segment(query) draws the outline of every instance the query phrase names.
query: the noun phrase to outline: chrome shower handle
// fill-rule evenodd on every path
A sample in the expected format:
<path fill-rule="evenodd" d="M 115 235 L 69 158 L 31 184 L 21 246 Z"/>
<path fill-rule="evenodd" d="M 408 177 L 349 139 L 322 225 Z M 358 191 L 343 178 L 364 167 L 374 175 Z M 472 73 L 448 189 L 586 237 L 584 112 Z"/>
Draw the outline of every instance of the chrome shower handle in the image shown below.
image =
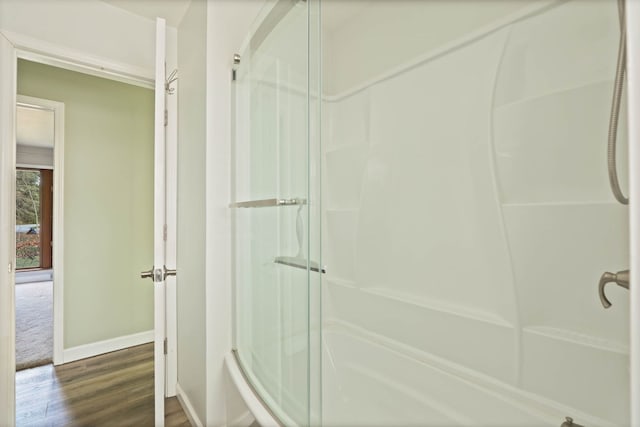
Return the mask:
<path fill-rule="evenodd" d="M 581 425 L 573 422 L 573 419 L 570 417 L 565 417 L 565 421 L 562 423 L 560 427 L 585 427 Z"/>
<path fill-rule="evenodd" d="M 605 309 L 610 307 L 611 305 L 605 294 L 605 288 L 606 284 L 611 283 L 615 283 L 620 286 L 629 290 L 630 276 L 629 270 L 623 270 L 616 273 L 606 272 L 601 276 L 598 287 L 600 299 L 602 304 Z"/>

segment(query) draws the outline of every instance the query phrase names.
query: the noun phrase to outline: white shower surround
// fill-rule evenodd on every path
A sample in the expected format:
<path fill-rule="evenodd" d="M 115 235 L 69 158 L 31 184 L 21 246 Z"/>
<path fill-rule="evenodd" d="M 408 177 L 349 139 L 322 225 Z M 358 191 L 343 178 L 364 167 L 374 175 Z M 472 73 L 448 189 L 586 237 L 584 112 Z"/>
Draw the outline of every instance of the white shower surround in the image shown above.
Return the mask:
<path fill-rule="evenodd" d="M 629 423 L 628 294 L 623 289 L 610 289 L 615 306 L 605 311 L 598 301 L 596 283 L 602 271 L 628 268 L 628 211 L 615 202 L 608 187 L 605 156 L 606 130 L 617 47 L 617 13 L 614 3 L 573 0 L 523 12 L 454 41 L 378 79 L 374 79 L 340 95 L 327 97 L 323 114 L 323 260 L 329 273 L 323 279 L 323 420 L 325 425 L 387 425 L 391 422 L 406 424 L 459 425 L 559 425 L 566 415 L 586 425 L 625 425 Z M 626 131 L 621 132 L 619 152 L 626 153 Z M 626 165 L 621 160 L 623 182 L 627 181 Z"/>
<path fill-rule="evenodd" d="M 597 297 L 596 283 L 602 271 L 628 268 L 628 209 L 615 204 L 608 187 L 605 156 L 606 131 L 617 44 L 617 14 L 614 3 L 575 0 L 538 3 L 456 38 L 392 70 L 342 92 L 323 96 L 322 183 L 322 261 L 328 271 L 322 282 L 322 419 L 324 425 L 559 425 L 567 415 L 584 425 L 617 426 L 629 424 L 629 318 L 627 290 L 609 289 L 614 306 L 604 311 Z M 626 128 L 622 122 L 619 152 L 626 153 Z M 326 60 L 324 75 L 345 71 Z M 291 234 L 279 243 L 286 250 L 296 249 Z M 288 214 L 279 219 L 284 231 L 293 220 Z M 300 377 L 297 389 L 317 386 Z M 626 162 L 620 162 L 622 182 L 627 182 Z"/>

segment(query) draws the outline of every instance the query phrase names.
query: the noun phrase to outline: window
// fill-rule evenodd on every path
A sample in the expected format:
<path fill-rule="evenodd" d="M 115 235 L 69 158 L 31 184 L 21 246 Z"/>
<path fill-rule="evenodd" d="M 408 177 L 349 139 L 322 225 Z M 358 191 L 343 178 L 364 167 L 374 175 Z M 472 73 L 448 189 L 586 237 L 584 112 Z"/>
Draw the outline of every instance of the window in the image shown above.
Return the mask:
<path fill-rule="evenodd" d="M 44 269 L 51 268 L 52 262 L 52 170 L 39 169 L 18 169 L 16 183 L 16 269 Z"/>

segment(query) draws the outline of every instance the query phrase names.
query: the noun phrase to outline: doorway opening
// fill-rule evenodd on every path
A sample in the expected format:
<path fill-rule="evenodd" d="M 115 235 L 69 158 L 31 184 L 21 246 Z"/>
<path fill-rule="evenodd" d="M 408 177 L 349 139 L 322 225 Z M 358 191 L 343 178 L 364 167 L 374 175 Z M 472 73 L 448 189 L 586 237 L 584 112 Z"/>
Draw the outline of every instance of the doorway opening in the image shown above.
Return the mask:
<path fill-rule="evenodd" d="M 153 341 L 153 287 L 141 281 L 139 272 L 152 263 L 153 211 L 153 121 L 154 92 L 149 89 L 37 62 L 18 59 L 17 89 L 19 96 L 28 96 L 38 104 L 34 99 L 51 99 L 64 105 L 64 150 L 54 143 L 54 190 L 53 251 L 52 255 L 54 316 L 64 314 L 64 322 L 55 321 L 55 328 L 64 326 L 64 346 L 58 363 L 53 357 L 53 365 L 62 365 Z M 27 273 L 44 269 L 42 253 L 36 253 L 41 247 L 36 242 L 31 244 L 33 253 L 18 256 Z M 38 177 L 31 161 L 16 162 L 25 171 L 26 201 L 30 201 L 28 189 L 33 195 Z M 22 221 L 25 233 L 43 233 L 43 221 L 31 214 Z M 32 409 L 26 400 L 16 399 L 16 416 L 24 421 Z M 63 366 L 45 366 L 53 376 L 59 377 Z M 16 315 L 20 312 L 19 295 L 22 284 L 17 284 L 16 288 Z M 71 404 L 65 399 L 62 403 L 46 400 L 43 405 Z M 46 423 L 51 420 L 30 418 L 31 422 Z M 57 163 L 63 153 L 64 157 L 63 170 Z M 16 379 L 23 377 L 31 371 L 18 374 Z M 16 333 L 17 350 L 19 337 Z"/>
<path fill-rule="evenodd" d="M 54 335 L 53 282 L 54 156 L 56 111 L 44 100 L 31 99 L 31 100 L 20 99 L 16 108 L 16 224 L 15 234 L 16 248 L 15 298 L 16 320 L 16 371 L 52 363 L 54 359 Z"/>

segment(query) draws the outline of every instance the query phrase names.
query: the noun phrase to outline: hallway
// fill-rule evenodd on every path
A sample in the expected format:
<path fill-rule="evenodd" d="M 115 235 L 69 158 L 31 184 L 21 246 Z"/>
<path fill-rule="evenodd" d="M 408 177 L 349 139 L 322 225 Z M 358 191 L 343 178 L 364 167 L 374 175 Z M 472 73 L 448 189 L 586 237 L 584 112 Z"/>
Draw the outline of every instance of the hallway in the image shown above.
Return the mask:
<path fill-rule="evenodd" d="M 48 365 L 16 372 L 16 426 L 59 426 L 63 425 L 82 426 L 126 426 L 152 426 L 154 418 L 153 389 L 153 344 L 147 344 L 55 367 Z M 165 409 L 165 426 L 191 426 L 177 399 L 173 397 L 166 400 Z"/>
<path fill-rule="evenodd" d="M 26 283 L 17 285 L 15 289 L 16 301 L 16 370 L 21 370 L 53 363 L 53 281 L 46 282 Z"/>

